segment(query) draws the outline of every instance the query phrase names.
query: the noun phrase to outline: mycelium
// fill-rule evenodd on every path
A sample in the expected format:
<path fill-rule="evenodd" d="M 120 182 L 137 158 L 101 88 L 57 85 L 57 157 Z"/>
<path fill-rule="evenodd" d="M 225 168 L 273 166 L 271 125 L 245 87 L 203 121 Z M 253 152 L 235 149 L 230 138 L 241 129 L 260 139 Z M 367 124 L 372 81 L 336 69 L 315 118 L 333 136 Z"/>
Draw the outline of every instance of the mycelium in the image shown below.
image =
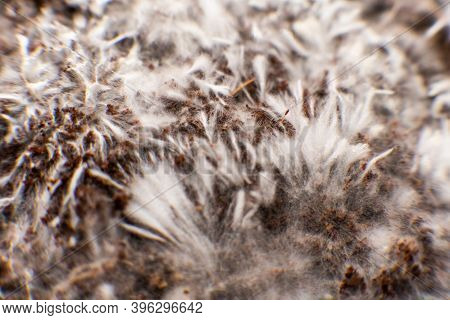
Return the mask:
<path fill-rule="evenodd" d="M 71 1 L 1 2 L 0 25 L 10 31 L 0 36 L 0 290 L 1 298 L 248 298 L 252 299 L 315 298 L 446 298 L 449 291 L 449 254 L 450 156 L 449 110 L 450 100 L 448 3 L 436 1 L 271 1 L 208 1 Z"/>

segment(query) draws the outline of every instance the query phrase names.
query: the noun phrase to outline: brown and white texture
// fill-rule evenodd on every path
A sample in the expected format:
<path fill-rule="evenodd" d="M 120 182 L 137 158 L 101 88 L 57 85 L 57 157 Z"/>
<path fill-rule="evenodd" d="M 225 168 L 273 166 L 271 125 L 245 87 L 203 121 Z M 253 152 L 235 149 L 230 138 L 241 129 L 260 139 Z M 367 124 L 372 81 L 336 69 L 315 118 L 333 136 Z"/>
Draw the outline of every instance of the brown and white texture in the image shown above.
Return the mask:
<path fill-rule="evenodd" d="M 14 299 L 447 299 L 450 289 L 450 8 L 447 1 L 343 0 L 221 0 L 68 0 L 0 1 L 0 299 Z"/>

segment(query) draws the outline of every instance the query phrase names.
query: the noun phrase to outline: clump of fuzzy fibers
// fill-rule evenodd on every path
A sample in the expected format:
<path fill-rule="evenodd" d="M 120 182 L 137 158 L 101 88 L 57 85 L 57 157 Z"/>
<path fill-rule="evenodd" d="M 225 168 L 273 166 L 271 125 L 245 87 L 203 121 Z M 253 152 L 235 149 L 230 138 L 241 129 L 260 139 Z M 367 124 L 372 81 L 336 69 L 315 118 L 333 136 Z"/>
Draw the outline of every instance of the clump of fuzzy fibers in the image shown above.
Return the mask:
<path fill-rule="evenodd" d="M 0 1 L 0 126 L 0 299 L 57 299 L 446 299 L 450 289 L 450 7 L 445 1 L 252 0 L 130 0 Z"/>

